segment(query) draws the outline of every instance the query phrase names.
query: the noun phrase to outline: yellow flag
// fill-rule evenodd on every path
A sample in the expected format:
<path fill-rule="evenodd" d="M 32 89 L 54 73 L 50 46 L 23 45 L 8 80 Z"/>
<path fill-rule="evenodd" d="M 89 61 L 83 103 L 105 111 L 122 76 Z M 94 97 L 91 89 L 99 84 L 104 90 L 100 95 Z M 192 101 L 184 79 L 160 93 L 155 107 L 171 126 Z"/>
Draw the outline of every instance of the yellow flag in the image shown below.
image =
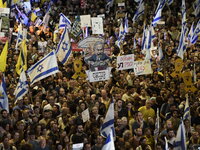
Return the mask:
<path fill-rule="evenodd" d="M 7 2 L 4 2 L 3 4 L 3 0 L 0 0 L 0 8 L 6 8 L 7 6 Z"/>
<path fill-rule="evenodd" d="M 31 13 L 31 21 L 34 22 L 37 17 L 35 13 Z"/>
<path fill-rule="evenodd" d="M 7 55 L 8 51 L 8 40 L 5 44 L 0 56 L 0 70 L 1 72 L 5 72 L 6 68 Z"/>
<path fill-rule="evenodd" d="M 22 67 L 25 72 L 27 69 L 27 49 L 26 40 L 23 40 L 21 45 L 21 49 L 20 52 L 16 66 L 16 71 L 18 75 L 19 73 L 19 76 L 22 70 Z"/>

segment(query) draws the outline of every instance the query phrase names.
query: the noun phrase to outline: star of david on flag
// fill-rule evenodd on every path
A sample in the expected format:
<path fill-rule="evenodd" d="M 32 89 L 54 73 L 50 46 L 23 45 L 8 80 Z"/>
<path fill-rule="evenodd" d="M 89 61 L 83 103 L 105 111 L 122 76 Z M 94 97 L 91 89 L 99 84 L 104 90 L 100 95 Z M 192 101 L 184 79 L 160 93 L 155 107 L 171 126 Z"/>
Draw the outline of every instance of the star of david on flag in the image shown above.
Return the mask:
<path fill-rule="evenodd" d="M 27 73 L 30 78 L 31 85 L 38 81 L 39 81 L 45 78 L 58 72 L 59 72 L 57 61 L 57 59 L 54 51 L 52 51 L 36 63 L 30 67 L 27 71 Z"/>
<path fill-rule="evenodd" d="M 65 27 L 60 40 L 57 48 L 56 53 L 57 56 L 59 61 L 63 64 L 65 64 L 67 61 L 72 51 L 71 48 L 71 44 L 69 40 L 68 30 L 67 27 Z"/>
<path fill-rule="evenodd" d="M 20 75 L 20 77 L 16 88 L 14 92 L 15 98 L 16 100 L 21 99 L 22 99 L 24 95 L 28 92 L 28 84 L 27 79 L 25 73 L 25 71 L 23 70 Z"/>

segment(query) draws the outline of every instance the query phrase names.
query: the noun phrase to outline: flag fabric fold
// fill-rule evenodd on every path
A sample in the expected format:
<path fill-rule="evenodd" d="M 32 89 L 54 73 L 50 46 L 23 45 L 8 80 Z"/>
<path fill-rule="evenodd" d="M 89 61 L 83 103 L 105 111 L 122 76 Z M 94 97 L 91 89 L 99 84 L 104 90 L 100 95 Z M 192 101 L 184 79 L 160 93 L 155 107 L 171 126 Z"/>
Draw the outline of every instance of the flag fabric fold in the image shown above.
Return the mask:
<path fill-rule="evenodd" d="M 16 71 L 18 75 L 20 75 L 23 68 L 24 71 L 28 70 L 27 69 L 27 50 L 26 39 L 25 39 L 22 41 L 20 53 L 18 59 L 16 66 Z"/>
<path fill-rule="evenodd" d="M 68 31 L 67 27 L 65 27 L 60 40 L 58 46 L 56 50 L 56 54 L 58 58 L 59 61 L 63 64 L 65 64 L 69 58 L 71 53 L 72 53 L 71 44 L 69 38 Z"/>
<path fill-rule="evenodd" d="M 161 20 L 162 16 L 162 9 L 164 8 L 166 1 L 167 0 L 160 0 L 157 7 L 153 21 L 152 22 L 153 27 L 154 26 Z"/>
<path fill-rule="evenodd" d="M 101 135 L 105 137 L 108 137 L 111 132 L 114 134 L 112 135 L 115 135 L 114 124 L 114 104 L 113 100 L 110 104 L 107 112 L 103 123 L 100 130 Z"/>
<path fill-rule="evenodd" d="M 8 47 L 8 40 L 5 44 L 0 56 L 0 70 L 1 72 L 5 72 L 6 68 L 7 61 Z"/>
<path fill-rule="evenodd" d="M 144 4 L 144 0 L 140 0 L 139 4 L 136 11 L 132 20 L 134 22 L 136 22 L 143 13 L 144 15 L 144 8 L 145 10 Z"/>
<path fill-rule="evenodd" d="M 6 84 L 5 79 L 3 74 L 0 85 L 0 108 L 5 109 L 9 112 L 9 108 L 8 97 L 6 91 Z"/>
<path fill-rule="evenodd" d="M 27 79 L 25 73 L 25 71 L 23 70 L 20 75 L 20 77 L 16 88 L 14 92 L 15 98 L 16 101 L 23 98 L 24 94 L 25 96 L 28 91 L 28 84 Z"/>
<path fill-rule="evenodd" d="M 59 25 L 59 29 L 63 29 L 66 25 L 69 30 L 71 27 L 71 22 L 62 12 L 60 15 Z"/>
<path fill-rule="evenodd" d="M 112 131 L 111 131 L 106 139 L 104 146 L 103 144 L 102 150 L 115 150 L 114 141 L 113 135 Z"/>
<path fill-rule="evenodd" d="M 39 81 L 45 78 L 58 72 L 59 72 L 57 61 L 57 59 L 54 51 L 52 51 L 36 63 L 30 67 L 27 71 L 27 73 L 30 79 L 30 83 L 31 85 L 38 81 Z"/>

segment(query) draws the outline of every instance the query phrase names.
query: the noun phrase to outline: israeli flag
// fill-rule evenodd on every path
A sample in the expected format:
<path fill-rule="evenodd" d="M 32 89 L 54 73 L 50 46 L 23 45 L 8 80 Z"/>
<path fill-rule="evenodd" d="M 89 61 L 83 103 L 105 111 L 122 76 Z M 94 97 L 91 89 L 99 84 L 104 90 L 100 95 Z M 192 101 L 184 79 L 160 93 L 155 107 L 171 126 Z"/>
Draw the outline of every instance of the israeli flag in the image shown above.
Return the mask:
<path fill-rule="evenodd" d="M 27 79 L 25 73 L 25 71 L 23 70 L 20 75 L 20 77 L 16 88 L 14 92 L 14 93 L 16 100 L 16 101 L 23 98 L 23 97 L 28 91 L 28 84 Z"/>
<path fill-rule="evenodd" d="M 189 103 L 189 99 L 187 94 L 186 97 L 186 101 L 184 111 L 183 120 L 184 120 L 186 119 L 191 120 L 190 112 Z"/>
<path fill-rule="evenodd" d="M 68 30 L 66 26 L 65 25 L 64 32 L 63 31 L 62 35 L 57 48 L 56 50 L 56 54 L 58 58 L 59 61 L 63 64 L 65 64 L 67 61 L 72 51 L 71 48 L 71 44 L 69 39 Z"/>
<path fill-rule="evenodd" d="M 114 139 L 112 131 L 111 131 L 106 139 L 104 146 L 103 144 L 102 150 L 115 150 L 114 141 Z"/>
<path fill-rule="evenodd" d="M 193 45 L 194 44 L 197 42 L 199 34 L 200 34 L 200 20 L 199 20 L 194 31 L 190 41 Z"/>
<path fill-rule="evenodd" d="M 182 25 L 186 23 L 186 9 L 185 0 L 182 0 L 181 12 L 182 16 Z"/>
<path fill-rule="evenodd" d="M 140 0 L 139 4 L 135 13 L 133 19 L 132 18 L 133 23 L 137 21 L 142 14 L 144 14 L 144 8 L 145 10 L 144 4 L 144 0 Z"/>
<path fill-rule="evenodd" d="M 150 60 L 151 58 L 150 49 L 151 51 L 152 42 L 152 38 L 151 29 L 149 26 L 147 34 L 147 38 L 145 42 L 145 46 L 146 52 L 145 60 Z"/>
<path fill-rule="evenodd" d="M 162 9 L 164 8 L 166 1 L 167 0 L 160 0 L 158 4 L 158 6 L 156 10 L 154 19 L 153 20 L 152 24 L 154 27 L 157 23 L 158 22 L 161 20 L 162 14 Z"/>
<path fill-rule="evenodd" d="M 124 32 L 127 33 L 128 33 L 128 29 L 129 27 L 128 22 L 127 13 L 125 17 Z"/>
<path fill-rule="evenodd" d="M 119 30 L 119 35 L 117 41 L 114 43 L 119 47 L 120 49 L 120 47 L 123 42 L 125 38 L 125 33 L 123 25 L 123 22 L 121 22 Z"/>
<path fill-rule="evenodd" d="M 159 108 L 157 108 L 157 115 L 155 125 L 154 135 L 156 143 L 157 143 L 157 139 L 159 134 L 160 128 L 160 119 L 159 112 Z"/>
<path fill-rule="evenodd" d="M 191 41 L 191 39 L 194 33 L 194 22 L 193 22 L 190 28 L 190 30 L 188 34 L 188 40 Z"/>
<path fill-rule="evenodd" d="M 145 25 L 144 25 L 142 38 L 141 49 L 144 50 L 145 50 L 146 37 L 147 33 L 147 29 L 145 27 Z"/>
<path fill-rule="evenodd" d="M 69 30 L 71 27 L 71 21 L 62 13 L 60 13 L 59 27 L 59 29 L 61 29 L 65 27 L 66 25 Z"/>
<path fill-rule="evenodd" d="M 200 11 L 200 0 L 196 0 L 193 4 L 194 12 L 195 16 L 197 17 L 199 15 Z"/>
<path fill-rule="evenodd" d="M 163 57 L 163 53 L 161 45 L 159 43 L 159 49 L 158 47 L 159 55 L 159 61 L 163 59 L 164 55 Z"/>
<path fill-rule="evenodd" d="M 186 34 L 187 30 L 186 25 L 182 25 L 181 36 L 180 34 L 179 45 L 177 51 L 178 56 L 183 59 L 183 55 L 186 49 L 187 44 L 186 41 Z"/>
<path fill-rule="evenodd" d="M 114 102 L 112 101 L 109 106 L 106 116 L 100 130 L 101 135 L 105 137 L 108 137 L 110 133 L 114 133 L 112 134 L 115 135 L 114 124 Z"/>
<path fill-rule="evenodd" d="M 9 112 L 9 108 L 8 99 L 6 91 L 6 84 L 4 76 L 3 75 L 1 80 L 0 87 L 0 108 L 5 109 Z"/>
<path fill-rule="evenodd" d="M 15 48 L 17 51 L 17 49 L 19 45 L 22 41 L 23 39 L 23 34 L 22 25 L 20 22 L 20 26 L 19 24 L 18 29 L 17 40 L 16 43 Z"/>
<path fill-rule="evenodd" d="M 58 72 L 59 72 L 58 67 L 56 56 L 54 51 L 52 51 L 36 63 L 30 67 L 27 71 L 27 73 L 30 79 L 30 83 L 31 85 L 38 81 L 39 81 L 45 78 Z"/>
<path fill-rule="evenodd" d="M 187 150 L 186 143 L 186 142 L 185 127 L 183 121 L 180 122 L 182 123 L 178 126 L 180 127 L 178 128 L 176 137 L 174 147 L 175 145 L 174 150 Z"/>
<path fill-rule="evenodd" d="M 173 2 L 173 0 L 169 0 L 167 1 L 168 5 L 171 5 Z"/>
<path fill-rule="evenodd" d="M 109 13 L 110 12 L 110 8 L 113 7 L 114 1 L 115 0 L 106 0 L 107 4 L 106 5 L 106 9 L 107 9 L 106 13 Z"/>

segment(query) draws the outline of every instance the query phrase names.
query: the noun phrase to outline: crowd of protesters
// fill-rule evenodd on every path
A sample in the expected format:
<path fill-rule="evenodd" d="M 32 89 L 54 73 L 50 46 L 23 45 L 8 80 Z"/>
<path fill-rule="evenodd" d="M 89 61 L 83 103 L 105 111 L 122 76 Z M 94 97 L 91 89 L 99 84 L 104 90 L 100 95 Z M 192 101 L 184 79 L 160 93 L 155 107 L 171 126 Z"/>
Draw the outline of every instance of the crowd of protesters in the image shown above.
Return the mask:
<path fill-rule="evenodd" d="M 100 133 L 100 128 L 103 122 L 111 100 L 114 100 L 115 108 L 115 150 L 161 150 L 165 148 L 165 136 L 167 139 L 169 147 L 172 150 L 178 128 L 184 113 L 186 94 L 188 95 L 189 101 L 191 119 L 184 120 L 186 132 L 186 142 L 188 149 L 197 149 L 200 145 L 200 44 L 198 40 L 196 44 L 188 46 L 183 59 L 184 64 L 182 72 L 189 69 L 193 75 L 194 65 L 196 70 L 196 80 L 193 84 L 197 90 L 193 92 L 185 90 L 185 86 L 182 78 L 178 77 L 172 77 L 170 73 L 174 72 L 175 61 L 178 57 L 176 52 L 179 42 L 179 38 L 181 30 L 181 17 L 180 13 L 181 1 L 176 0 L 169 6 L 165 6 L 162 13 L 164 24 L 155 26 L 156 36 L 154 42 L 155 46 L 160 42 L 163 50 L 164 58 L 159 62 L 156 56 L 151 58 L 152 74 L 136 76 L 133 69 L 119 71 L 116 67 L 116 60 L 117 56 L 129 54 L 134 54 L 137 61 L 144 60 L 145 56 L 141 50 L 141 43 L 144 24 L 148 25 L 151 23 L 158 1 L 153 1 L 145 0 L 145 12 L 134 24 L 132 20 L 137 4 L 134 0 L 124 0 L 125 6 L 118 6 L 117 1 L 111 9 L 109 13 L 106 13 L 106 1 L 89 0 L 85 1 L 85 7 L 81 7 L 80 0 L 59 0 L 52 3 L 50 13 L 49 27 L 44 31 L 41 26 L 36 28 L 32 22 L 29 27 L 23 26 L 28 29 L 27 38 L 28 68 L 39 60 L 49 52 L 57 47 L 60 37 L 60 33 L 54 38 L 55 31 L 59 21 L 59 14 L 63 13 L 73 22 L 75 16 L 89 14 L 94 17 L 100 14 L 105 14 L 104 23 L 104 33 L 105 47 L 111 48 L 110 63 L 112 70 L 112 76 L 108 81 L 90 82 L 82 77 L 75 79 L 72 78 L 75 72 L 73 68 L 73 63 L 75 59 L 81 59 L 83 63 L 83 72 L 88 69 L 88 65 L 84 61 L 84 57 L 81 52 L 73 52 L 65 65 L 59 63 L 59 68 L 60 72 L 42 80 L 29 87 L 29 93 L 22 99 L 15 101 L 14 91 L 18 82 L 19 76 L 15 71 L 15 67 L 20 51 L 15 49 L 16 42 L 16 38 L 12 37 L 10 41 L 5 76 L 7 91 L 9 102 L 9 112 L 4 109 L 1 110 L 0 129 L 0 150 L 68 150 L 72 149 L 72 144 L 84 143 L 83 150 L 101 150 L 105 140 Z M 127 12 L 129 23 L 129 31 L 125 37 L 123 44 L 120 48 L 115 45 L 119 33 L 120 19 L 124 17 Z M 193 22 L 197 23 L 199 17 L 192 14 L 193 10 L 192 1 L 186 0 L 187 25 L 189 29 Z M 32 2 L 32 10 L 40 6 L 41 20 L 45 13 L 49 0 L 38 2 Z M 156 141 L 154 134 L 157 108 L 159 109 L 160 123 L 159 134 Z M 81 114 L 88 107 L 90 114 L 90 118 L 87 122 L 83 122 Z M 13 32 L 17 32 L 17 28 L 19 24 L 14 18 L 10 18 L 14 26 Z M 70 34 L 73 41 L 77 42 L 83 39 L 83 34 L 74 39 Z M 1 51 L 5 45 L 1 42 L 0 49 Z M 136 39 L 137 43 L 135 48 L 133 39 Z M 154 50 L 158 56 L 158 49 Z M 91 35 L 91 28 L 89 32 Z"/>

